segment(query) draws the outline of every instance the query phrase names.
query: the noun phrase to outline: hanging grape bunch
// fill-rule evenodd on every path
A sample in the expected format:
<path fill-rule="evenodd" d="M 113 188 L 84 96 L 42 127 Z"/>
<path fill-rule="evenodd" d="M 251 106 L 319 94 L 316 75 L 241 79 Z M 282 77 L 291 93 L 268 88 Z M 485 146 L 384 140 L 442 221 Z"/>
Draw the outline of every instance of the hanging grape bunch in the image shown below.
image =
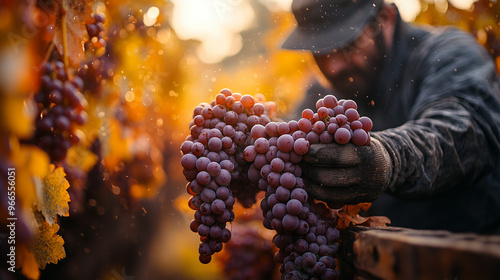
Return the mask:
<path fill-rule="evenodd" d="M 49 154 L 52 162 L 59 162 L 65 159 L 69 148 L 80 141 L 78 136 L 75 132 L 76 125 L 83 125 L 88 118 L 86 111 L 87 102 L 84 96 L 80 91 L 83 86 L 82 80 L 76 76 L 71 80 L 62 62 L 58 61 L 52 62 L 48 61 L 43 64 L 41 71 L 41 87 L 39 91 L 35 96 L 35 100 L 38 104 L 39 112 L 37 116 L 35 140 L 37 145 Z"/>
<path fill-rule="evenodd" d="M 102 14 L 94 14 L 93 19 L 94 17 L 94 22 L 86 25 L 87 32 L 89 36 L 89 40 L 85 44 L 85 49 L 90 50 L 96 52 L 97 50 L 105 48 L 106 44 L 106 41 L 104 37 L 104 30 L 105 16 Z"/>
<path fill-rule="evenodd" d="M 188 192 L 193 196 L 188 204 L 196 213 L 190 228 L 201 236 L 200 257 L 201 262 L 208 262 L 212 253 L 222 250 L 222 242 L 228 242 L 231 233 L 225 228 L 225 223 L 234 220 L 234 215 L 231 210 L 235 200 L 232 194 L 243 187 L 253 189 L 255 185 L 260 190 L 265 192 L 265 197 L 261 202 L 264 227 L 277 231 L 272 241 L 280 250 L 275 256 L 275 261 L 283 264 L 280 269 L 284 279 L 338 279 L 338 274 L 334 258 L 337 252 L 337 245 L 339 233 L 335 226 L 336 218 L 332 211 L 323 203 L 314 201 L 306 192 L 300 165 L 303 156 L 308 152 L 310 144 L 335 142 L 343 145 L 350 141 L 357 145 L 369 145 L 370 139 L 368 133 L 373 125 L 369 118 L 359 116 L 356 103 L 352 100 L 338 100 L 332 95 L 328 95 L 316 102 L 317 113 L 310 109 L 304 109 L 301 120 L 285 122 L 273 122 L 269 116 L 269 103 L 257 101 L 250 95 L 233 94 L 230 90 L 224 89 L 211 104 L 204 103 L 194 109 L 193 120 L 191 124 L 191 134 L 181 146 L 183 154 L 181 161 L 186 179 L 191 182 L 187 185 Z M 246 175 L 246 184 L 233 184 L 233 178 L 238 179 Z"/>

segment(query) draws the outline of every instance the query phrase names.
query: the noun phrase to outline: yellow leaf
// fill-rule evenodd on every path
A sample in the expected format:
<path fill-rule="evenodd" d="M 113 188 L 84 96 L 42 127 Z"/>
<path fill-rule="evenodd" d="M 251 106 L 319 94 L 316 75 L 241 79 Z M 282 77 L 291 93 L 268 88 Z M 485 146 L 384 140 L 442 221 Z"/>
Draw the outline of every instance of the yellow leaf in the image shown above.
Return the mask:
<path fill-rule="evenodd" d="M 37 191 L 36 184 L 40 182 L 40 179 L 46 176 L 49 171 L 49 165 L 50 161 L 48 155 L 43 151 L 37 147 L 32 145 L 19 145 L 19 140 L 16 138 L 10 138 L 10 144 L 11 150 L 10 159 L 16 169 L 16 193 L 22 207 L 30 210 L 37 201 Z"/>
<path fill-rule="evenodd" d="M 28 250 L 24 245 L 19 245 L 16 247 L 17 261 L 17 267 L 19 267 L 23 269 L 21 271 L 23 275 L 29 279 L 39 279 L 40 274 L 40 270 L 39 269 L 38 264 L 33 253 Z"/>
<path fill-rule="evenodd" d="M 54 165 L 50 165 L 50 172 L 43 180 L 42 188 L 38 200 L 37 209 L 41 211 L 46 220 L 49 224 L 53 224 L 57 215 L 65 216 L 69 215 L 69 207 L 68 202 L 71 200 L 67 191 L 70 185 L 65 178 L 64 168 L 60 167 L 54 169 Z"/>
<path fill-rule="evenodd" d="M 49 171 L 49 167 L 50 161 L 49 157 L 44 151 L 37 147 L 33 145 L 21 145 L 17 153 L 13 157 L 12 161 L 15 163 L 17 167 L 28 171 L 31 176 L 36 176 L 42 178 L 46 176 Z"/>
<path fill-rule="evenodd" d="M 46 264 L 51 263 L 57 264 L 58 261 L 66 257 L 65 251 L 63 246 L 64 242 L 63 238 L 57 234 L 56 234 L 59 229 L 59 226 L 56 222 L 51 225 L 44 221 L 43 220 L 38 233 L 34 239 L 33 244 L 32 251 L 38 264 L 41 269 L 45 269 Z"/>
<path fill-rule="evenodd" d="M 96 163 L 98 159 L 98 156 L 90 151 L 89 148 L 82 145 L 75 145 L 68 150 L 67 161 L 69 165 L 77 167 L 86 172 L 88 172 Z"/>
<path fill-rule="evenodd" d="M 0 102 L 1 106 L 0 111 L 0 130 L 11 132 L 15 135 L 22 138 L 28 138 L 32 136 L 33 132 L 33 123 L 36 112 L 36 105 L 31 99 L 18 95 L 0 95 Z"/>

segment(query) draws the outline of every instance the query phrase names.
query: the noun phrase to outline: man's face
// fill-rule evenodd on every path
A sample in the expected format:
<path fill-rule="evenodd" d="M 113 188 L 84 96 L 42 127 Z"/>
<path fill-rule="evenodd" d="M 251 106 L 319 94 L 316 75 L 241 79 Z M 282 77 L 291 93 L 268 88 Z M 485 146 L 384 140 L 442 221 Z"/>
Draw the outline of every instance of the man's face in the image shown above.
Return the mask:
<path fill-rule="evenodd" d="M 379 77 L 380 70 L 386 53 L 386 49 L 383 35 L 378 26 L 375 28 L 373 24 L 367 26 L 363 32 L 356 41 L 346 47 L 337 49 L 328 54 L 315 54 L 314 58 L 321 71 L 336 91 L 344 95 L 365 97 L 370 95 L 369 91 L 374 87 Z"/>

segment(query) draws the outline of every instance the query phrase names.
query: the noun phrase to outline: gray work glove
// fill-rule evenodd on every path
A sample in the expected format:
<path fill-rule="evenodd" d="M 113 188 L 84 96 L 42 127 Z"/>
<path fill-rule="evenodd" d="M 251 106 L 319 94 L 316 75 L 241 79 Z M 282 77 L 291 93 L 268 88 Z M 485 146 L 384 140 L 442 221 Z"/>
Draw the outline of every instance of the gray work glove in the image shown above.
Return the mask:
<path fill-rule="evenodd" d="M 331 205 L 354 204 L 373 201 L 386 190 L 392 177 L 392 162 L 388 152 L 378 139 L 372 138 L 369 146 L 357 146 L 351 143 L 343 144 L 332 143 L 328 144 L 314 144 L 310 146 L 310 150 L 304 157 L 301 165 L 303 170 L 303 177 L 306 182 L 306 189 L 310 196 L 318 200 L 324 201 Z"/>

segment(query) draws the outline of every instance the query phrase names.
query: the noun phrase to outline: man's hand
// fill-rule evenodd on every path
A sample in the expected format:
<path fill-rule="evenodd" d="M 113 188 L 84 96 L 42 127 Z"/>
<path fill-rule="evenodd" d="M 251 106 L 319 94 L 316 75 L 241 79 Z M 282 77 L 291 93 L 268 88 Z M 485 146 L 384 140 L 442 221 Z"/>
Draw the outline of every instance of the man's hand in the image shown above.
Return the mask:
<path fill-rule="evenodd" d="M 338 204 L 353 204 L 372 201 L 385 191 L 390 181 L 392 174 L 392 163 L 389 154 L 381 143 L 376 138 L 371 138 L 371 143 L 367 146 L 357 146 L 351 143 L 342 145 L 334 143 L 328 144 L 314 144 L 310 146 L 310 150 L 304 157 L 302 166 L 303 170 L 303 176 L 306 181 L 306 189 L 313 198 L 329 203 Z"/>

